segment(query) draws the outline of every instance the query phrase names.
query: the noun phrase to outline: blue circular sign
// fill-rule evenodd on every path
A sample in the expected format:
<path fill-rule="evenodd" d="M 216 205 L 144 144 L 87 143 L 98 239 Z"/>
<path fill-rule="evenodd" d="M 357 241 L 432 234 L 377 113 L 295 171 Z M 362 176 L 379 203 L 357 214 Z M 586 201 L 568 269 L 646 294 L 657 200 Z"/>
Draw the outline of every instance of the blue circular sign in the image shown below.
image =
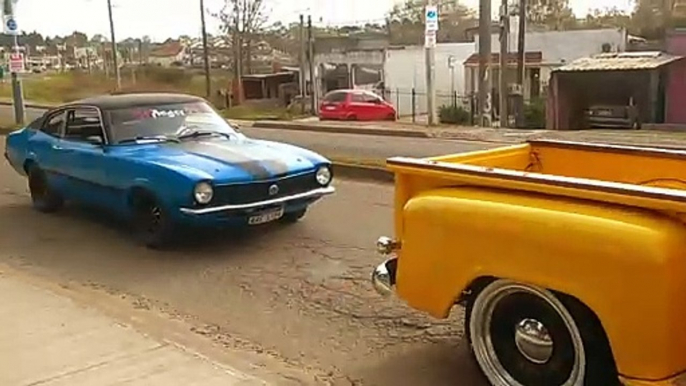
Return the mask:
<path fill-rule="evenodd" d="M 17 23 L 15 19 L 11 18 L 6 21 L 6 25 L 9 31 L 15 31 L 17 28 Z"/>
<path fill-rule="evenodd" d="M 426 18 L 433 19 L 437 17 L 437 12 L 436 12 L 432 10 L 433 11 L 428 11 L 426 16 L 428 17 Z"/>

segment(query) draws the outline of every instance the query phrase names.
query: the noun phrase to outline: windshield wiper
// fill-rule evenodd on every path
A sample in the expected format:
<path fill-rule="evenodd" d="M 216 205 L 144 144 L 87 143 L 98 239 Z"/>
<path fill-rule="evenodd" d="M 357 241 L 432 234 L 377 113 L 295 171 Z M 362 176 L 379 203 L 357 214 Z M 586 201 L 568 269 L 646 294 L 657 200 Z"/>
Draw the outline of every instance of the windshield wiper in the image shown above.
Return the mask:
<path fill-rule="evenodd" d="M 143 140 L 154 140 L 172 142 L 180 143 L 179 139 L 167 136 L 162 135 L 158 135 L 156 136 L 138 136 L 131 138 L 129 138 L 118 141 L 118 144 L 135 142 Z"/>
<path fill-rule="evenodd" d="M 218 135 L 226 137 L 228 139 L 232 139 L 232 138 L 231 134 L 217 131 L 199 130 L 195 130 L 182 135 L 178 136 L 179 139 L 194 138 L 200 137 L 203 136 L 207 136 Z"/>

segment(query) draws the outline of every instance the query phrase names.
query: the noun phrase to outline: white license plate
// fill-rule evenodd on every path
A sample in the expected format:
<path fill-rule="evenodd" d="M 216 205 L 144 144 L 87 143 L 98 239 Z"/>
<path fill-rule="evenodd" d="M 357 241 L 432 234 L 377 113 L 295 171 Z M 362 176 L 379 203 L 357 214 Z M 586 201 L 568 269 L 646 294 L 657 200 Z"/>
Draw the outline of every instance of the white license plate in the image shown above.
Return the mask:
<path fill-rule="evenodd" d="M 335 107 L 333 106 L 326 106 L 325 109 L 326 110 L 330 111 L 335 110 Z"/>
<path fill-rule="evenodd" d="M 270 222 L 275 221 L 281 218 L 284 213 L 284 209 L 280 207 L 280 209 L 263 212 L 258 215 L 255 215 L 248 218 L 248 225 L 255 225 L 264 224 Z"/>

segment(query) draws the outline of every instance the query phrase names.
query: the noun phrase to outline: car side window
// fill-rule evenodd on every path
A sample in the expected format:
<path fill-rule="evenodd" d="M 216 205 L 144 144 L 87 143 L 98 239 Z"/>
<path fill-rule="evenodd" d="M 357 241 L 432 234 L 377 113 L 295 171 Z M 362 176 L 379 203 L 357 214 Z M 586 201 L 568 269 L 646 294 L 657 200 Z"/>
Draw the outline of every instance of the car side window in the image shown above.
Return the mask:
<path fill-rule="evenodd" d="M 366 101 L 364 95 L 359 93 L 354 93 L 353 95 L 352 93 L 351 101 L 357 103 L 365 103 Z"/>
<path fill-rule="evenodd" d="M 67 115 L 67 119 L 64 139 L 87 142 L 97 142 L 104 143 L 104 137 L 102 124 L 98 110 L 94 108 L 79 108 L 68 111 Z"/>
<path fill-rule="evenodd" d="M 346 93 L 342 92 L 333 92 L 326 96 L 325 95 L 324 101 L 327 102 L 333 103 L 338 102 L 345 102 L 346 98 Z"/>
<path fill-rule="evenodd" d="M 365 102 L 368 103 L 379 103 L 381 102 L 381 98 L 373 94 L 369 93 L 364 93 L 363 96 Z"/>
<path fill-rule="evenodd" d="M 60 131 L 64 122 L 65 116 L 65 112 L 61 111 L 47 118 L 44 122 L 40 130 L 46 134 L 57 137 L 60 135 Z"/>

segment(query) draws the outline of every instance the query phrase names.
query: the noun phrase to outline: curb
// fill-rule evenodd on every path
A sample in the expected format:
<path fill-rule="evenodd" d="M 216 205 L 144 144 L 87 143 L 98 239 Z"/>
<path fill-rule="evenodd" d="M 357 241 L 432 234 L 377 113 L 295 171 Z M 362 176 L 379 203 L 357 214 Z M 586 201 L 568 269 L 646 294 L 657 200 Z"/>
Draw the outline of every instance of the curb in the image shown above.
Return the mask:
<path fill-rule="evenodd" d="M 337 162 L 334 159 L 333 164 L 333 168 L 334 176 L 338 176 L 359 181 L 364 181 L 388 183 L 394 183 L 394 174 L 390 171 L 384 168 Z"/>
<path fill-rule="evenodd" d="M 428 133 L 413 130 L 403 129 L 366 128 L 364 127 L 350 127 L 334 125 L 313 125 L 305 123 L 282 122 L 272 121 L 255 121 L 252 126 L 253 128 L 272 129 L 331 133 L 340 134 L 370 135 L 396 137 L 425 138 L 432 138 Z"/>

